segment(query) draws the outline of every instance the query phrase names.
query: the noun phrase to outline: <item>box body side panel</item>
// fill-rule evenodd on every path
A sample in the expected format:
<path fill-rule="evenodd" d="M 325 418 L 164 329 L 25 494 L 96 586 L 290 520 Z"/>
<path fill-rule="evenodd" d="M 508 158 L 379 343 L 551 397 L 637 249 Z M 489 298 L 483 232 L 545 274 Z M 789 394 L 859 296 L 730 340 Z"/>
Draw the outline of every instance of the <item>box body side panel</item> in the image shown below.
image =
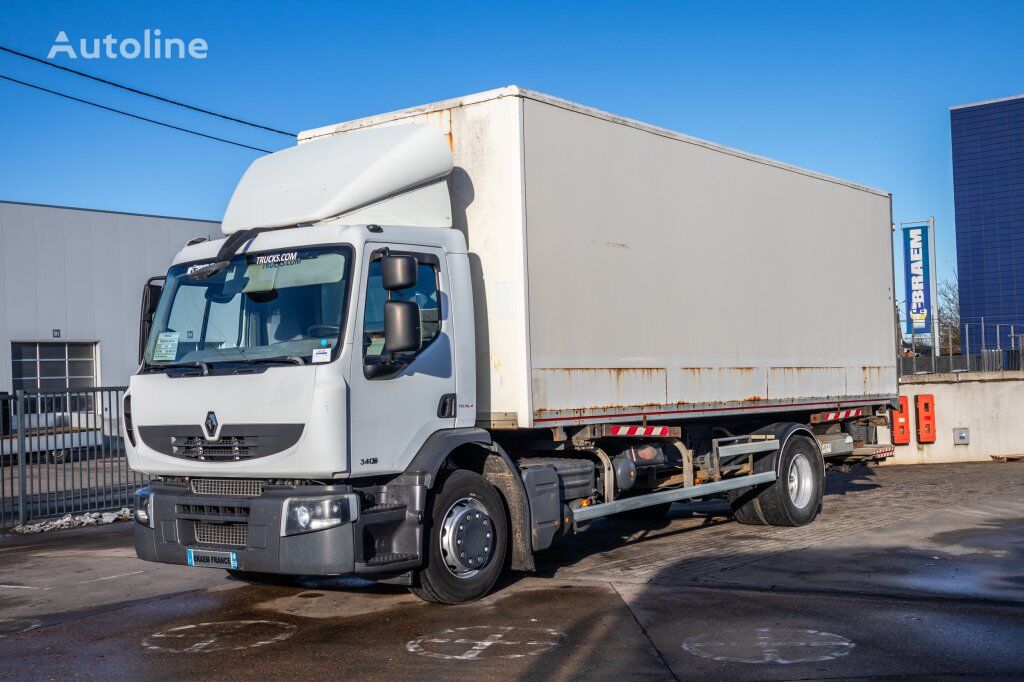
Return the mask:
<path fill-rule="evenodd" d="M 524 99 L 525 177 L 533 417 L 538 425 L 582 418 L 646 414 L 668 418 L 715 409 L 769 409 L 821 401 L 839 404 L 897 394 L 889 197 L 528 99 Z"/>

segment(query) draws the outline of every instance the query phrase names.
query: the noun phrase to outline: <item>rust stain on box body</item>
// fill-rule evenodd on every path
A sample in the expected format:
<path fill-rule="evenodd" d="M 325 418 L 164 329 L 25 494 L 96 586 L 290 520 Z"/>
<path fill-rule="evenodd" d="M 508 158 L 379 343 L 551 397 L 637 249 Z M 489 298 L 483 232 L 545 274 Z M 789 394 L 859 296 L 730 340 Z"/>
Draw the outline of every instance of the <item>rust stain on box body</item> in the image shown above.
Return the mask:
<path fill-rule="evenodd" d="M 535 414 L 551 411 L 580 416 L 627 408 L 643 412 L 689 404 L 741 404 L 753 406 L 777 401 L 856 397 L 887 393 L 883 385 L 886 377 L 894 369 L 882 366 L 856 366 L 852 367 L 816 365 L 812 366 L 740 367 L 685 367 L 663 368 L 642 367 L 578 368 L 547 368 L 533 370 L 533 394 Z"/>

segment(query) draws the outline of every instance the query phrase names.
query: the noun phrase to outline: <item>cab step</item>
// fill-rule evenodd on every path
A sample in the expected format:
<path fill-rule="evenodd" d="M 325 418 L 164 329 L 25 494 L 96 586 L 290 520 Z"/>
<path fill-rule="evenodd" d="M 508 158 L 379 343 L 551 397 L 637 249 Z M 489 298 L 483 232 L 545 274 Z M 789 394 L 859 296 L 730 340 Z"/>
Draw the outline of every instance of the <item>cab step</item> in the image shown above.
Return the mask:
<path fill-rule="evenodd" d="M 415 554 L 393 553 L 375 555 L 363 561 L 356 561 L 354 566 L 356 574 L 365 577 L 375 574 L 385 574 L 390 575 L 405 572 L 419 567 L 421 561 L 419 556 Z"/>
<path fill-rule="evenodd" d="M 366 525 L 380 525 L 404 521 L 406 516 L 407 506 L 402 504 L 394 504 L 388 505 L 376 505 L 365 509 L 360 512 L 362 522 Z"/>
<path fill-rule="evenodd" d="M 392 553 L 379 555 L 372 557 L 365 562 L 366 567 L 379 567 L 390 566 L 418 560 L 417 556 L 413 554 L 406 554 Z"/>

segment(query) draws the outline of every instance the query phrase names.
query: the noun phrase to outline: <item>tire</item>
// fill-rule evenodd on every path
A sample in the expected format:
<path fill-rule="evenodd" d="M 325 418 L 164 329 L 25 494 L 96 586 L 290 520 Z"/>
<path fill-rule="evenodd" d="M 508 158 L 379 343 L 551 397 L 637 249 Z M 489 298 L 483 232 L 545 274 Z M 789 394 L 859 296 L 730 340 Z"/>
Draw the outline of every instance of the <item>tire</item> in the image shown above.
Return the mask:
<path fill-rule="evenodd" d="M 758 493 L 763 489 L 759 487 L 748 487 L 735 490 L 728 491 L 727 496 L 735 520 L 741 524 L 752 525 L 767 525 L 767 521 L 762 515 L 758 503 Z"/>
<path fill-rule="evenodd" d="M 667 516 L 673 503 L 669 502 L 617 513 L 611 516 L 616 519 L 645 521 L 648 522 L 654 522 L 663 520 Z"/>
<path fill-rule="evenodd" d="M 53 464 L 59 464 L 67 462 L 71 460 L 69 450 L 59 449 L 48 452 L 46 456 L 46 461 Z"/>
<path fill-rule="evenodd" d="M 768 485 L 754 488 L 746 488 L 729 492 L 728 498 L 736 520 L 747 525 L 802 526 L 812 522 L 821 510 L 824 484 L 824 463 L 817 445 L 809 438 L 802 436 L 793 436 L 787 442 L 780 456 L 779 475 L 776 481 Z"/>
<path fill-rule="evenodd" d="M 481 598 L 489 592 L 504 569 L 509 534 L 504 504 L 498 491 L 479 474 L 464 470 L 456 470 L 446 477 L 433 498 L 430 526 L 426 529 L 427 542 L 425 563 L 418 573 L 418 585 L 410 588 L 411 592 L 425 601 L 442 604 L 461 604 Z M 464 547 L 470 550 L 468 555 L 460 549 Z"/>

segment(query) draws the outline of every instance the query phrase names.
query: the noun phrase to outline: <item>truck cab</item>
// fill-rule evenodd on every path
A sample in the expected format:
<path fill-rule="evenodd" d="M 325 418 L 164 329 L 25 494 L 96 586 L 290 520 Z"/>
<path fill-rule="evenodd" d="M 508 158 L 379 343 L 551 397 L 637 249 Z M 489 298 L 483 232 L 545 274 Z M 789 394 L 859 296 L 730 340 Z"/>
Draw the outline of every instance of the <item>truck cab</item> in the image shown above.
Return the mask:
<path fill-rule="evenodd" d="M 177 255 L 147 313 L 141 365 L 125 396 L 126 438 L 130 466 L 156 479 L 137 496 L 136 548 L 142 559 L 212 566 L 253 573 L 342 574 L 355 571 L 387 577 L 419 561 L 417 531 L 403 551 L 380 551 L 408 518 L 421 525 L 425 482 L 416 478 L 371 492 L 353 493 L 352 479 L 370 483 L 402 475 L 431 436 L 485 440 L 475 425 L 475 364 L 472 286 L 465 237 L 450 227 L 450 212 L 434 195 L 447 192 L 443 177 L 451 168 L 451 156 L 440 135 L 421 126 L 409 126 L 393 134 L 296 149 L 251 169 L 240 184 L 225 220 L 226 239 L 188 245 Z M 312 169 L 321 185 L 325 161 L 340 179 L 328 192 L 295 206 L 294 194 Z M 369 183 L 365 166 L 385 179 L 383 185 L 346 201 L 371 204 L 356 215 L 330 202 L 359 183 Z M 395 166 L 422 166 L 415 177 L 371 167 L 390 152 Z M 362 218 L 391 214 L 396 225 L 357 222 Z M 370 525 L 384 530 L 366 546 Z M 268 188 L 277 188 L 276 203 L 270 200 Z M 308 173 L 296 179 L 296 167 Z"/>

